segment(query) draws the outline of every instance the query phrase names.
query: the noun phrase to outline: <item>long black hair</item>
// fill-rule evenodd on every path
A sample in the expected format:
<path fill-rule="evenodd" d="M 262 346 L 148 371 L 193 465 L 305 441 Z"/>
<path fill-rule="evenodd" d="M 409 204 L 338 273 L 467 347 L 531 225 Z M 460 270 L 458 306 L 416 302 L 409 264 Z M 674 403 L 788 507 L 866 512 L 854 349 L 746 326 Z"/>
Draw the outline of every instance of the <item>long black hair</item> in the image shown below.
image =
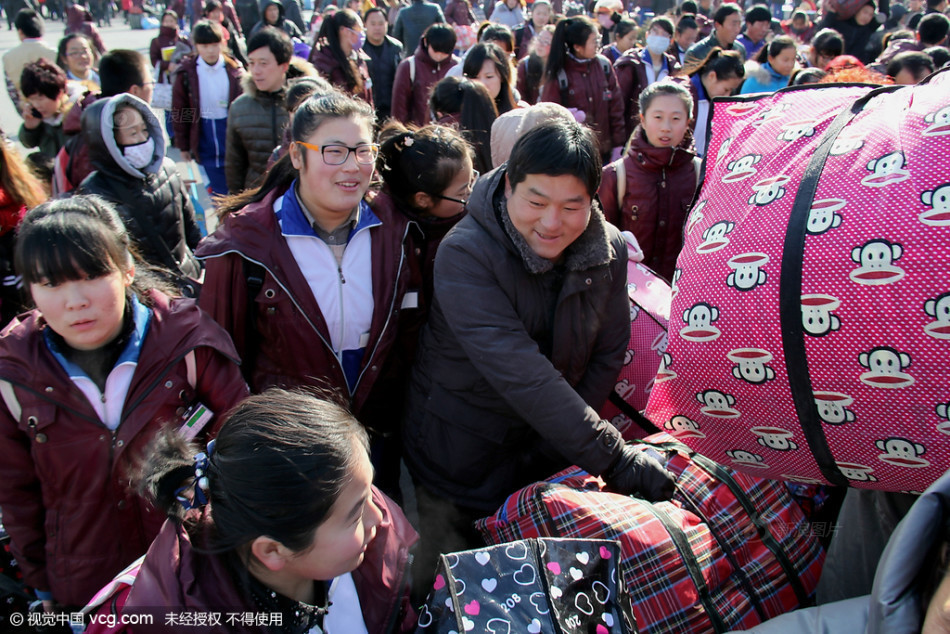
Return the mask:
<path fill-rule="evenodd" d="M 473 158 L 472 149 L 460 133 L 452 128 L 439 125 L 430 125 L 420 128 L 413 126 L 407 127 L 398 121 L 390 120 L 380 132 L 381 149 L 377 162 L 377 168 L 392 198 L 403 207 L 415 208 L 414 197 L 419 191 L 431 197 L 441 195 L 449 186 L 463 165 L 465 157 Z"/>
<path fill-rule="evenodd" d="M 516 104 L 512 91 L 512 83 L 513 73 L 510 58 L 500 46 L 491 42 L 481 42 L 473 46 L 466 56 L 463 66 L 463 75 L 473 81 L 481 71 L 485 61 L 491 61 L 501 79 L 501 88 L 498 95 L 494 99 L 498 114 L 503 114 L 515 108 Z"/>
<path fill-rule="evenodd" d="M 337 11 L 324 19 L 317 36 L 318 46 L 327 46 L 339 64 L 346 78 L 346 90 L 351 93 L 362 92 L 364 83 L 356 65 L 351 58 L 345 55 L 340 44 L 339 35 L 340 28 L 352 28 L 358 24 L 360 18 L 354 11 L 345 8 Z"/>
<path fill-rule="evenodd" d="M 599 32 L 597 24 L 591 19 L 585 16 L 576 16 L 569 18 L 564 18 L 557 23 L 552 41 L 551 50 L 545 69 L 545 80 L 557 82 L 559 72 L 563 70 L 568 55 L 574 53 L 574 46 L 585 46 L 591 33 Z"/>
<path fill-rule="evenodd" d="M 491 127 L 498 115 L 495 104 L 484 85 L 475 81 L 454 77 L 446 77 L 435 85 L 430 96 L 430 110 L 444 114 L 457 114 L 459 127 L 474 149 L 474 165 L 477 170 L 484 173 L 491 169 Z"/>
<path fill-rule="evenodd" d="M 250 543 L 259 536 L 269 536 L 294 552 L 304 551 L 312 542 L 315 531 L 329 516 L 355 465 L 362 459 L 368 461 L 368 437 L 362 425 L 340 404 L 305 391 L 288 391 L 272 388 L 246 399 L 227 414 L 217 437 L 204 474 L 214 531 L 209 544 L 211 552 L 239 554 L 246 566 L 250 560 Z M 194 474 L 194 456 L 202 449 L 185 440 L 173 428 L 167 427 L 151 442 L 137 480 L 139 490 L 175 519 L 182 520 L 186 514 L 175 494 Z"/>

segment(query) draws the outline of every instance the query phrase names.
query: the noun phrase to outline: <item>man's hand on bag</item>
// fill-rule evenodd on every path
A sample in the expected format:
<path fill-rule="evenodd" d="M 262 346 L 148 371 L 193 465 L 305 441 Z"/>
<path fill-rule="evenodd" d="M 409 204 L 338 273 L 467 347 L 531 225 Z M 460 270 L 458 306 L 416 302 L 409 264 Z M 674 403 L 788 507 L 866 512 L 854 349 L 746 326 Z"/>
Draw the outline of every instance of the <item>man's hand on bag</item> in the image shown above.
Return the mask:
<path fill-rule="evenodd" d="M 615 492 L 623 494 L 637 494 L 652 502 L 662 501 L 671 499 L 675 490 L 675 477 L 656 460 L 645 452 L 636 450 L 632 444 L 626 444 L 622 449 L 621 455 L 611 469 L 603 476 L 608 488 Z"/>

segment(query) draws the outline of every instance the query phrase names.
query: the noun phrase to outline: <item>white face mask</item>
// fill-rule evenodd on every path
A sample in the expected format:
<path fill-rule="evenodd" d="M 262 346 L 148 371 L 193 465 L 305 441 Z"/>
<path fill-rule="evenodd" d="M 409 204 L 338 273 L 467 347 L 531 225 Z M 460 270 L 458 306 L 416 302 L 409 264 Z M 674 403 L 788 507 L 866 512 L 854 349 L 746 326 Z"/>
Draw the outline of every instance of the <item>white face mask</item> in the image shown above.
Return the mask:
<path fill-rule="evenodd" d="M 144 142 L 134 145 L 130 145 L 124 146 L 122 151 L 124 156 L 135 169 L 142 169 L 150 164 L 153 160 L 154 148 L 154 140 L 150 137 Z"/>
<path fill-rule="evenodd" d="M 648 35 L 646 39 L 646 47 L 651 55 L 660 55 L 669 49 L 671 42 L 671 38 L 665 36 L 655 35 Z"/>

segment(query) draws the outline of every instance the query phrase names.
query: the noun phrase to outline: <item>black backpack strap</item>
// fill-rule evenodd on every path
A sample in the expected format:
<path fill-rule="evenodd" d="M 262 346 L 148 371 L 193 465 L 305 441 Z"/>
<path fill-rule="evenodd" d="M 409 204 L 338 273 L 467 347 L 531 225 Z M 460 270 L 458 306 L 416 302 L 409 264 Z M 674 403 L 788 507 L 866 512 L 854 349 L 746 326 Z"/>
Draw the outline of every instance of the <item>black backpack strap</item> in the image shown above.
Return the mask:
<path fill-rule="evenodd" d="M 256 326 L 256 298 L 263 286 L 266 272 L 262 265 L 242 258 L 242 265 L 244 277 L 246 281 L 247 289 L 245 312 L 245 348 L 241 366 L 242 373 L 246 381 L 250 386 L 259 348 L 259 337 Z"/>
<path fill-rule="evenodd" d="M 658 433 L 663 431 L 638 410 L 626 401 L 615 391 L 612 390 L 608 398 L 609 402 L 618 408 L 622 414 L 626 416 L 643 429 L 651 434 Z"/>

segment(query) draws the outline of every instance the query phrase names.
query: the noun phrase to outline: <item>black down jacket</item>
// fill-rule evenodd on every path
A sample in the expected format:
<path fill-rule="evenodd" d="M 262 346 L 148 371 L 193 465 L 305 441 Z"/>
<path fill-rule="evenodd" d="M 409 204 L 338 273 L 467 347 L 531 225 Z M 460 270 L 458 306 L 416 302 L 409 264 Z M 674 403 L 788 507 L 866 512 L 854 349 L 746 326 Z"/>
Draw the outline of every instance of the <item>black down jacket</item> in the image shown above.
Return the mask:
<path fill-rule="evenodd" d="M 161 124 L 145 102 L 127 93 L 113 97 L 101 99 L 88 106 L 82 115 L 82 130 L 94 171 L 82 182 L 77 194 L 98 194 L 115 205 L 140 253 L 147 262 L 178 275 L 198 277 L 201 268 L 191 251 L 202 238 L 192 203 L 173 161 L 164 156 L 165 143 Z M 153 161 L 140 170 L 132 166 L 124 156 L 115 139 L 113 116 L 117 109 L 129 104 L 141 112 L 154 142 Z"/>

